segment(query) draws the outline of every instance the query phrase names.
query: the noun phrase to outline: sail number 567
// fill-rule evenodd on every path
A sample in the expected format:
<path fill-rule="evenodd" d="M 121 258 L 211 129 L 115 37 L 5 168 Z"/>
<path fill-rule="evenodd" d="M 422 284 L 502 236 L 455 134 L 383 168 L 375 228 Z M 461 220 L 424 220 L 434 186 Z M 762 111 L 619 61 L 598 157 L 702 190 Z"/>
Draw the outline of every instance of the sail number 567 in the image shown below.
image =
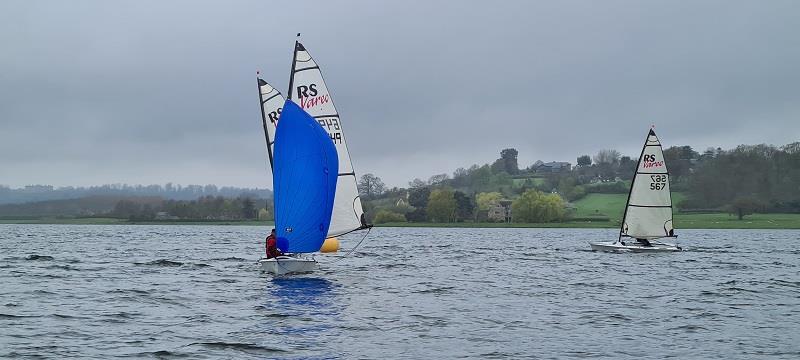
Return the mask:
<path fill-rule="evenodd" d="M 650 190 L 661 190 L 665 188 L 667 184 L 667 176 L 665 175 L 651 175 L 651 179 Z"/>

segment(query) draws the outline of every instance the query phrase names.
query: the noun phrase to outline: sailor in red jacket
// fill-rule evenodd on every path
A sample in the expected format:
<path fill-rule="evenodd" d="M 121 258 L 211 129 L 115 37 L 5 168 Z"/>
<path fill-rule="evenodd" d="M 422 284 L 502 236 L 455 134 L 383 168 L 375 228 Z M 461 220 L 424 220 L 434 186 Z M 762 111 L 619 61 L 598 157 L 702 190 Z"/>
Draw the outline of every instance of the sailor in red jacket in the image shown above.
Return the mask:
<path fill-rule="evenodd" d="M 266 243 L 265 247 L 266 251 L 266 256 L 268 259 L 277 257 L 282 255 L 281 251 L 277 247 L 277 239 L 275 233 L 275 229 L 272 229 L 270 235 L 266 239 Z"/>

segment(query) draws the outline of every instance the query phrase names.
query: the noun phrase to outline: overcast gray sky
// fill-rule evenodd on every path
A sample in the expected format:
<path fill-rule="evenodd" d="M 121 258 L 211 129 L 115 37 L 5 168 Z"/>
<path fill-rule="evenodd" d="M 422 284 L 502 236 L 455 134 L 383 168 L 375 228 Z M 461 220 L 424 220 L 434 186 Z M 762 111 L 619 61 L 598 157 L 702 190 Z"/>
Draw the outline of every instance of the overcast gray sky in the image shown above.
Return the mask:
<path fill-rule="evenodd" d="M 0 183 L 16 187 L 28 184 L 87 185 L 110 183 L 176 183 L 271 187 L 261 126 L 255 72 L 261 68 L 265 79 L 281 89 L 286 89 L 295 33 L 302 32 L 304 44 L 321 66 L 339 111 L 357 174 L 373 172 L 390 185 L 405 186 L 408 180 L 493 161 L 504 147 L 516 147 L 523 168 L 538 159 L 575 162 L 576 156 L 609 147 L 635 156 L 651 123 L 666 146 L 688 144 L 701 151 L 708 146 L 732 147 L 742 143 L 783 144 L 800 140 L 800 1 L 393 1 L 136 1 L 2 1 L 0 10 Z"/>

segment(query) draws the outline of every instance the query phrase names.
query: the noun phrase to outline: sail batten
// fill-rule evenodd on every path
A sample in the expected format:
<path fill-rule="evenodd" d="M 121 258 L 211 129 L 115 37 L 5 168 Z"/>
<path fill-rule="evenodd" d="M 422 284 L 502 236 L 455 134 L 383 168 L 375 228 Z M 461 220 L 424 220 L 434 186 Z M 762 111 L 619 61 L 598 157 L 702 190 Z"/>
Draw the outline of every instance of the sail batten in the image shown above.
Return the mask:
<path fill-rule="evenodd" d="M 654 239 L 674 236 L 671 194 L 669 184 L 669 176 L 664 158 L 661 144 L 655 133 L 651 128 L 643 147 L 632 182 L 620 230 L 620 237 L 628 237 L 646 239 Z"/>
<path fill-rule="evenodd" d="M 335 202 L 328 237 L 338 236 L 367 227 L 364 219 L 362 206 L 357 187 L 357 180 L 346 142 L 339 114 L 334 105 L 332 97 L 324 80 L 319 66 L 300 42 L 296 41 L 287 97 L 314 118 L 329 135 L 337 150 L 339 163 L 339 179 L 337 183 Z"/>

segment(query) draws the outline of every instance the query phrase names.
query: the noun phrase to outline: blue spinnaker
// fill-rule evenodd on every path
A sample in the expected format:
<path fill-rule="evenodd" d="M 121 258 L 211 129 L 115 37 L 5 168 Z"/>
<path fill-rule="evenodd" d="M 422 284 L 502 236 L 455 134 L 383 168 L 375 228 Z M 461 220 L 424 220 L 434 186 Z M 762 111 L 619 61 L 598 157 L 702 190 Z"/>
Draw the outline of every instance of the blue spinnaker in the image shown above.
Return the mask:
<path fill-rule="evenodd" d="M 337 151 L 330 137 L 317 121 L 292 101 L 286 100 L 276 130 L 274 149 L 273 179 L 274 195 L 275 223 L 278 247 L 281 251 L 291 253 L 304 253 L 318 251 L 322 246 L 330 225 L 338 175 L 338 158 Z"/>

